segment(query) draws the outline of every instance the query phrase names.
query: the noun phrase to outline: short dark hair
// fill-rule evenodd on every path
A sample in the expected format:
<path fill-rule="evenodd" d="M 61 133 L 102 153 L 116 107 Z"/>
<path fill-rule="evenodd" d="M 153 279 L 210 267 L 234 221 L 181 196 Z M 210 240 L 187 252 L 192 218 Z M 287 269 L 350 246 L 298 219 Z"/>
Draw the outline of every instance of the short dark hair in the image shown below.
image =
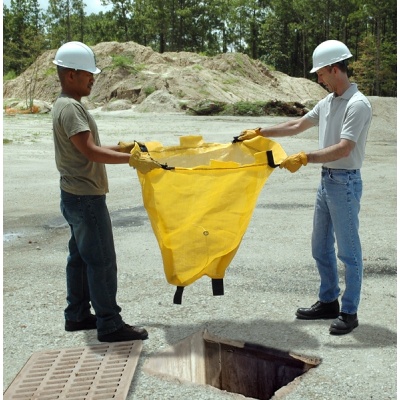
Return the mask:
<path fill-rule="evenodd" d="M 349 72 L 348 71 L 348 65 L 347 60 L 342 60 L 342 61 L 335 63 L 331 65 L 332 67 L 334 66 L 338 68 L 341 71 L 345 73 Z"/>
<path fill-rule="evenodd" d="M 70 70 L 72 71 L 76 71 L 76 69 L 67 67 L 62 67 L 64 66 L 57 65 L 57 72 L 60 73 L 66 72 Z"/>
<path fill-rule="evenodd" d="M 61 84 L 63 85 L 63 82 L 64 84 L 66 74 L 70 71 L 78 71 L 72 68 L 65 67 L 57 65 L 57 73 Z"/>
<path fill-rule="evenodd" d="M 68 68 L 57 65 L 57 72 L 59 75 L 67 71 L 68 69 Z"/>

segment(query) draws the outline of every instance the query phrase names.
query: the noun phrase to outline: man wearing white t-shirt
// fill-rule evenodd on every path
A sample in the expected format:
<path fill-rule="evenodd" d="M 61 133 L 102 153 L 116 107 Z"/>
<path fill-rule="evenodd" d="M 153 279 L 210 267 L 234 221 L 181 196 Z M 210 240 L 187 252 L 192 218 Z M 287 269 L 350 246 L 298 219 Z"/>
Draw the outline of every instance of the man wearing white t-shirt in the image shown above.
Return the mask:
<path fill-rule="evenodd" d="M 362 250 L 359 235 L 359 221 L 358 217 L 362 192 L 362 181 L 360 171 L 365 153 L 365 147 L 372 116 L 371 105 L 367 99 L 348 78 L 346 60 L 352 56 L 346 45 L 336 40 L 327 40 L 315 48 L 313 55 L 313 69 L 309 72 L 316 72 L 320 82 L 331 92 L 303 117 L 270 127 L 243 131 L 238 139 L 247 140 L 259 135 L 267 137 L 279 137 L 296 135 L 314 126 L 319 126 L 319 149 L 308 153 L 302 152 L 289 156 L 280 164 L 280 168 L 285 168 L 292 172 L 309 163 L 322 163 L 321 181 L 317 194 L 315 205 L 312 238 L 312 251 L 321 279 L 318 301 L 309 308 L 299 308 L 296 313 L 297 318 L 310 320 L 321 319 L 334 319 L 330 327 L 330 334 L 347 334 L 358 326 L 357 312 L 360 300 L 363 270 Z M 336 254 L 334 246 L 336 237 L 338 257 L 345 265 L 345 281 L 346 287 L 343 293 L 340 306 L 338 298 L 340 293 Z"/>

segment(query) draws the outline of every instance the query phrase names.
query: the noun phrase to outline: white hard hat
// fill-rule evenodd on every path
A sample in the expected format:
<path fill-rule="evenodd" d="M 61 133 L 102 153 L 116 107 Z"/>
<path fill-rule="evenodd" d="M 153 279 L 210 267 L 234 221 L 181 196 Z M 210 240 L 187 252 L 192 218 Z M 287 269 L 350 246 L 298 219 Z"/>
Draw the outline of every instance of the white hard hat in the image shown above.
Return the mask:
<path fill-rule="evenodd" d="M 347 46 L 343 43 L 339 41 L 335 40 L 327 40 L 316 47 L 313 53 L 313 67 L 310 72 L 313 73 L 324 67 L 344 60 L 353 56 Z"/>
<path fill-rule="evenodd" d="M 68 42 L 61 46 L 58 50 L 52 63 L 62 67 L 69 68 L 77 70 L 82 70 L 87 71 L 96 75 L 102 71 L 96 67 L 96 63 L 95 56 L 92 50 L 88 46 L 83 43 L 76 41 L 71 41 L 73 42 Z"/>

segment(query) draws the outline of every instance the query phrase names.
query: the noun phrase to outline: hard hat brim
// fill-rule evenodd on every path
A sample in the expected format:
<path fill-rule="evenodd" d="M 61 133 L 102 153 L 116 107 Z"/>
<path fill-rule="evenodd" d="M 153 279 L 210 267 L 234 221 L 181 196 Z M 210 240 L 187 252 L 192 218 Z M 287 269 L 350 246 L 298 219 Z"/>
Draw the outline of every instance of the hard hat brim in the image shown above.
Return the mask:
<path fill-rule="evenodd" d="M 83 70 L 97 75 L 97 74 L 101 73 L 101 71 L 100 69 L 96 67 L 95 70 L 84 69 L 80 68 L 79 69 L 71 66 L 63 65 L 63 64 L 58 62 L 57 60 L 53 60 L 52 63 L 63 68 L 67 68 L 75 70 Z"/>
<path fill-rule="evenodd" d="M 320 69 L 324 67 L 315 67 L 311 69 L 310 72 L 310 73 L 314 73 L 318 71 Z"/>

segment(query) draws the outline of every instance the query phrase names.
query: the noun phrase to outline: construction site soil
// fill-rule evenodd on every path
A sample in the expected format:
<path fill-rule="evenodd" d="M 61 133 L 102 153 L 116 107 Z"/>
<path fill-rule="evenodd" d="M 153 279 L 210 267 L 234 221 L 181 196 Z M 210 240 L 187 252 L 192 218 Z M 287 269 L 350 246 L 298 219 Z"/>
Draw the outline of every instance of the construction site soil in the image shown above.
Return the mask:
<path fill-rule="evenodd" d="M 290 77 L 280 72 L 271 70 L 264 64 L 241 53 L 227 53 L 209 57 L 187 52 L 168 52 L 160 54 L 147 47 L 131 42 L 124 43 L 108 42 L 93 46 L 98 66 L 103 71 L 96 78 L 96 83 L 89 98 L 84 100 L 89 108 L 104 106 L 104 110 L 129 109 L 134 105 L 138 106 L 136 111 L 156 111 L 169 112 L 179 111 L 182 107 L 191 106 L 205 99 L 227 103 L 234 103 L 240 101 L 276 101 L 305 103 L 318 101 L 326 92 L 320 85 L 307 79 Z M 27 98 L 47 102 L 47 107 L 41 104 L 41 109 L 46 110 L 59 94 L 59 85 L 55 66 L 52 62 L 56 51 L 52 50 L 43 53 L 25 72 L 15 79 L 4 83 L 3 88 L 3 97 L 7 106 L 13 107 L 21 101 L 26 102 Z"/>

